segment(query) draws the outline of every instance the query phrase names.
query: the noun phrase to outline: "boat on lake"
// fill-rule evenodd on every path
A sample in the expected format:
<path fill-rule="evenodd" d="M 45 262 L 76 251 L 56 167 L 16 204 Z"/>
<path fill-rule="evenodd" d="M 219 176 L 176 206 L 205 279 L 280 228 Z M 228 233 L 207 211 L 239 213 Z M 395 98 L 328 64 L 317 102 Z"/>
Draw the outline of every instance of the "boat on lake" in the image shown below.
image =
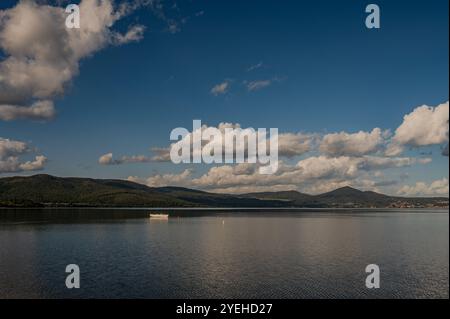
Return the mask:
<path fill-rule="evenodd" d="M 167 220 L 169 218 L 169 214 L 157 213 L 150 213 L 149 217 L 152 219 L 158 219 Z"/>

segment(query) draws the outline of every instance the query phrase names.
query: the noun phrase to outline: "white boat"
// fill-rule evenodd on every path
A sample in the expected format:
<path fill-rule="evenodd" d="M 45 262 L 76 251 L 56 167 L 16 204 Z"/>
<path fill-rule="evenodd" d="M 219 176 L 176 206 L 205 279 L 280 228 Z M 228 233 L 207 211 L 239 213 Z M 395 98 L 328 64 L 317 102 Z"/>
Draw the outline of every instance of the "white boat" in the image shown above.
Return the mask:
<path fill-rule="evenodd" d="M 150 213 L 149 217 L 152 219 L 161 219 L 165 220 L 169 218 L 169 214 L 155 213 Z"/>

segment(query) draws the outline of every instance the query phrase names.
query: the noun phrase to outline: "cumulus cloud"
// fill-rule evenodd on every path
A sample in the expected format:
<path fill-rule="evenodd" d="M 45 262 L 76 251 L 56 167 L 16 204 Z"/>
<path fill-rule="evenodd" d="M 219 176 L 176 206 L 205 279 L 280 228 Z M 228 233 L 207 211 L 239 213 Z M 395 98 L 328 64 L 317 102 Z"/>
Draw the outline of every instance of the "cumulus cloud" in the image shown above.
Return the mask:
<path fill-rule="evenodd" d="M 338 157 L 362 157 L 366 155 L 375 155 L 384 148 L 390 135 L 388 130 L 383 131 L 379 128 L 375 128 L 370 132 L 361 131 L 356 133 L 350 133 L 344 132 L 328 134 L 322 137 L 316 133 L 279 133 L 278 138 L 278 151 L 280 157 L 292 158 L 296 156 L 300 156 L 309 152 L 318 151 L 327 158 Z M 188 134 L 181 140 L 170 145 L 169 147 L 151 149 L 158 153 L 153 159 L 161 162 L 170 161 L 170 149 L 175 146 L 178 148 L 182 145 L 193 139 L 193 134 L 199 132 L 195 131 Z M 203 125 L 199 131 L 204 132 L 210 128 L 219 130 L 224 137 L 226 128 L 241 129 L 241 134 L 237 137 L 248 136 L 256 139 L 256 132 L 242 127 L 239 123 L 220 123 L 217 127 L 213 126 Z M 207 143 L 215 150 L 214 144 L 218 143 L 222 144 L 222 140 L 208 142 L 204 141 L 203 145 Z M 235 149 L 236 152 L 240 151 L 247 154 L 247 144 L 243 144 L 240 149 Z"/>
<path fill-rule="evenodd" d="M 372 156 L 354 157 L 343 156 L 337 157 L 318 156 L 314 157 L 310 157 L 299 162 L 297 166 L 302 172 L 302 176 L 312 179 L 341 178 L 355 178 L 359 176 L 361 172 L 376 171 L 382 169 L 397 168 L 408 167 L 416 163 L 425 164 L 429 163 L 432 159 L 422 159 L 418 160 L 414 158 L 404 157 L 393 158 Z"/>
<path fill-rule="evenodd" d="M 357 133 L 352 134 L 344 132 L 329 134 L 325 135 L 322 140 L 320 146 L 320 151 L 325 154 L 331 156 L 341 156 L 345 155 L 352 156 L 361 156 L 371 154 L 377 152 L 383 145 L 388 132 L 382 132 L 381 128 L 376 128 L 369 132 L 365 132 L 361 131 Z"/>
<path fill-rule="evenodd" d="M 118 159 L 114 159 L 112 153 L 107 153 L 100 157 L 98 162 L 103 165 L 116 165 L 132 163 L 157 162 L 171 162 L 171 156 L 170 154 L 172 149 L 178 150 L 186 146 L 190 146 L 190 158 L 205 156 L 202 153 L 204 149 L 194 149 L 192 145 L 195 135 L 199 134 L 203 135 L 203 146 L 207 145 L 212 152 L 217 149 L 222 150 L 221 161 L 225 162 L 225 156 L 233 157 L 239 154 L 243 154 L 246 160 L 250 159 L 249 152 L 249 140 L 256 141 L 255 146 L 256 150 L 263 148 L 267 153 L 271 148 L 271 142 L 275 135 L 266 135 L 266 139 L 264 144 L 259 138 L 258 131 L 250 128 L 243 129 L 239 124 L 225 123 L 221 123 L 216 127 L 212 127 L 204 125 L 189 133 L 181 139 L 173 143 L 169 147 L 155 148 L 150 149 L 155 154 L 150 157 L 142 155 L 124 156 Z M 279 154 L 290 157 L 303 154 L 309 150 L 313 136 L 299 133 L 297 134 L 291 134 L 279 135 Z M 218 133 L 223 138 L 212 138 L 209 134 L 213 128 L 214 134 Z M 221 141 L 225 141 L 225 145 L 234 145 L 234 149 L 225 148 Z M 226 135 L 226 129 L 233 129 L 232 133 Z M 237 141 L 243 141 L 243 143 L 237 143 Z"/>
<path fill-rule="evenodd" d="M 406 185 L 400 188 L 398 192 L 399 195 L 408 196 L 443 196 L 448 197 L 449 193 L 449 182 L 447 178 L 442 178 L 444 179 L 436 180 L 430 183 L 421 182 L 417 182 L 413 185 Z"/>
<path fill-rule="evenodd" d="M 317 133 L 278 133 L 279 154 L 280 158 L 277 173 L 270 175 L 260 175 L 259 170 L 260 164 L 235 164 L 210 167 L 206 173 L 199 175 L 192 170 L 185 170 L 179 173 L 158 174 L 147 178 L 129 177 L 132 180 L 152 186 L 184 186 L 216 192 L 236 193 L 278 190 L 296 190 L 309 193 L 322 193 L 339 187 L 348 186 L 369 190 L 393 193 L 398 191 L 393 187 L 405 181 L 406 172 L 399 172 L 398 169 L 432 163 L 432 157 L 406 157 L 386 155 L 392 145 L 393 136 L 389 130 L 375 128 L 371 131 L 360 131 L 355 133 L 341 132 L 322 135 Z M 240 129 L 239 139 L 251 137 L 255 130 L 242 128 L 239 123 L 220 123 L 217 127 L 203 125 L 168 147 L 151 149 L 157 154 L 150 159 L 154 162 L 159 161 L 170 161 L 170 151 L 172 147 L 192 143 L 193 135 L 203 133 L 209 129 L 219 130 L 224 137 L 225 128 Z M 138 161 L 132 157 L 115 160 L 110 153 L 102 161 L 110 165 Z M 419 138 L 420 134 L 416 134 L 416 145 L 445 141 L 444 134 L 440 139 L 428 138 Z M 216 149 L 215 143 L 220 143 L 221 151 L 226 152 L 222 145 L 222 139 L 211 141 L 203 141 L 203 145 L 212 144 L 211 149 Z M 248 153 L 247 142 L 235 146 L 234 152 Z M 412 190 L 405 187 L 402 191 L 412 193 Z M 395 131 L 401 136 L 403 129 Z M 448 146 L 442 151 L 448 154 Z M 405 121 L 409 122 L 410 118 L 405 115 Z M 200 155 L 191 153 L 191 158 Z M 393 171 L 398 178 L 392 177 Z M 440 132 L 433 127 L 432 131 Z M 434 123 L 442 123 L 436 119 Z M 397 136 L 396 141 L 402 140 Z M 437 109 L 438 114 L 443 111 Z M 398 144 L 401 149 L 403 144 Z"/>
<path fill-rule="evenodd" d="M 230 82 L 229 81 L 225 81 L 221 83 L 216 85 L 211 89 L 210 93 L 215 96 L 222 95 L 228 92 L 230 86 Z"/>
<path fill-rule="evenodd" d="M 46 162 L 47 162 L 47 158 L 44 156 L 40 155 L 35 157 L 35 160 L 31 161 L 27 161 L 23 163 L 19 163 L 18 169 L 15 171 L 32 171 L 41 170 L 43 169 Z"/>
<path fill-rule="evenodd" d="M 98 159 L 99 164 L 106 165 L 110 165 L 117 164 L 113 158 L 113 153 L 108 153 L 103 155 Z"/>
<path fill-rule="evenodd" d="M 154 162 L 166 162 L 170 161 L 170 148 L 151 148 L 151 151 L 155 153 L 156 155 L 155 154 L 152 158 Z"/>
<path fill-rule="evenodd" d="M 188 184 L 188 182 L 192 174 L 192 170 L 185 170 L 179 174 L 158 174 L 153 176 L 146 179 L 142 179 L 138 177 L 132 176 L 128 177 L 128 180 L 134 182 L 144 184 L 151 187 L 157 187 L 171 185 L 175 185 L 180 186 Z"/>
<path fill-rule="evenodd" d="M 315 156 L 299 161 L 295 166 L 280 161 L 277 173 L 272 175 L 260 175 L 258 169 L 258 165 L 252 164 L 223 165 L 210 168 L 205 174 L 196 177 L 193 170 L 186 170 L 178 174 L 158 174 L 145 179 L 134 177 L 128 179 L 154 187 L 169 186 L 179 186 L 192 187 L 217 192 L 239 193 L 272 190 L 297 190 L 312 193 L 318 193 L 349 185 L 366 189 L 378 190 L 377 182 L 368 179 L 369 175 L 383 169 L 407 167 L 416 164 L 425 164 L 430 161 L 411 158 L 394 158 L 367 156 L 358 158 L 352 157 L 337 157 Z"/>
<path fill-rule="evenodd" d="M 52 101 L 45 100 L 43 101 L 38 101 L 34 103 L 29 107 L 25 107 L 9 105 L 0 105 L 0 120 L 9 121 L 19 119 L 45 120 L 52 119 L 55 115 L 55 110 L 54 105 Z"/>
<path fill-rule="evenodd" d="M 3 158 L 14 156 L 18 154 L 22 154 L 26 152 L 29 149 L 27 144 L 23 142 L 10 140 L 8 139 L 0 138 L 0 159 L 5 159 Z"/>
<path fill-rule="evenodd" d="M 3 138 L 0 137 L 0 174 L 5 173 L 14 173 L 26 171 L 32 171 L 39 170 L 43 169 L 48 159 L 45 156 L 41 155 L 36 156 L 34 160 L 26 161 L 25 162 L 20 160 L 20 156 L 22 156 L 32 152 L 33 151 L 27 143 Z"/>
<path fill-rule="evenodd" d="M 314 134 L 294 133 L 282 133 L 278 135 L 279 151 L 279 156 L 284 157 L 291 157 L 300 156 L 312 150 L 315 141 L 318 137 Z"/>
<path fill-rule="evenodd" d="M 425 105 L 418 107 L 412 112 L 404 116 L 403 122 L 397 129 L 387 150 L 386 154 L 389 156 L 397 156 L 402 152 L 405 146 L 410 147 L 417 147 L 443 144 L 449 141 L 449 102 L 433 107 Z"/>
<path fill-rule="evenodd" d="M 222 135 L 222 139 L 209 141 L 205 139 L 203 142 L 204 146 L 207 142 L 212 149 L 222 149 L 224 156 L 228 151 L 222 147 L 222 143 L 230 145 L 233 143 L 233 136 L 225 134 L 226 129 L 237 129 L 236 140 L 243 140 L 250 139 L 258 141 L 258 131 L 250 128 L 244 128 L 238 123 L 230 123 L 222 122 L 216 127 L 203 124 L 201 128 L 187 134 L 184 138 L 179 141 L 174 143 L 168 148 L 158 148 L 153 150 L 158 152 L 154 159 L 160 159 L 160 161 L 170 161 L 170 149 L 173 147 L 178 147 L 191 141 L 192 144 L 193 137 L 196 133 L 204 135 L 210 129 L 217 129 Z M 317 135 L 304 133 L 283 133 L 278 135 L 278 155 L 284 157 L 291 157 L 303 155 L 312 149 L 314 142 L 317 138 Z M 246 143 L 235 145 L 233 154 L 239 152 L 244 154 L 248 154 L 248 144 Z M 269 143 L 272 136 L 268 136 L 266 142 L 265 149 L 269 149 Z"/>
<path fill-rule="evenodd" d="M 79 72 L 79 61 L 89 56 L 109 45 L 118 45 L 142 39 L 143 27 L 138 25 L 131 28 L 124 35 L 112 30 L 113 25 L 131 10 L 131 5 L 124 3 L 116 9 L 111 0 L 81 0 L 80 5 L 80 12 L 82 19 L 81 29 L 68 29 L 65 25 L 66 14 L 63 8 L 22 0 L 15 7 L 0 11 L 0 49 L 4 54 L 5 58 L 0 61 L 0 120 L 11 120 L 28 118 L 41 120 L 52 118 L 55 114 L 52 99 L 63 94 L 67 86 Z"/>
<path fill-rule="evenodd" d="M 114 153 L 108 153 L 101 156 L 98 161 L 100 165 L 117 165 L 133 163 L 148 163 L 153 161 L 152 158 L 143 155 L 125 156 L 120 157 L 122 158 L 114 159 L 113 154 Z"/>

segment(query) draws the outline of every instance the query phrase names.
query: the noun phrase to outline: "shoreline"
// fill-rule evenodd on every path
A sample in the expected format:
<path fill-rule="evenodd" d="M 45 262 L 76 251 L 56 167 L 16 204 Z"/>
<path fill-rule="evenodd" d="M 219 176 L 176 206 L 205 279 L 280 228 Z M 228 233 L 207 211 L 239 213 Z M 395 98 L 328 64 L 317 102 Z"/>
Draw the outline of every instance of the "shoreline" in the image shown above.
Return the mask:
<path fill-rule="evenodd" d="M 187 207 L 183 208 L 177 207 L 103 207 L 91 207 L 87 206 L 71 207 L 64 206 L 60 207 L 49 206 L 47 207 L 0 207 L 0 211 L 13 210 L 100 210 L 110 210 L 155 211 L 202 211 L 206 212 L 211 211 L 237 212 L 250 211 L 272 211 L 280 212 L 284 211 L 288 212 L 317 211 L 350 211 L 348 210 L 357 211 L 406 211 L 410 210 L 425 211 L 429 210 L 438 211 L 449 212 L 449 207 L 412 207 L 408 208 L 392 207 L 229 207 L 231 208 L 223 207 L 206 207 L 208 208 L 200 207 Z"/>

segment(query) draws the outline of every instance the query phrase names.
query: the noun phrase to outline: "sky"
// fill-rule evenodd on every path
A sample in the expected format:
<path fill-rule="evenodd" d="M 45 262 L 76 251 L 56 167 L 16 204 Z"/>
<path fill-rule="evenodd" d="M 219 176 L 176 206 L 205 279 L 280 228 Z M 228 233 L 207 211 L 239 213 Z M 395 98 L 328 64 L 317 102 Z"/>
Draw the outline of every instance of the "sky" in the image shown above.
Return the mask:
<path fill-rule="evenodd" d="M 448 196 L 448 89 L 449 85 L 448 0 L 418 1 L 268 1 L 139 0 L 130 2 L 105 0 L 59 1 L 2 1 L 0 8 L 0 177 L 41 173 L 63 176 L 127 179 L 152 186 L 184 186 L 216 192 L 235 193 L 274 190 L 296 190 L 308 193 L 319 193 L 345 186 L 403 196 Z M 211 127 L 278 128 L 280 133 L 280 169 L 272 177 L 259 174 L 256 165 L 244 164 L 175 164 L 166 159 L 170 133 L 176 126 L 191 129 L 194 118 Z M 65 6 L 70 3 L 80 4 L 81 29 L 68 29 L 65 25 Z M 367 29 L 365 8 L 370 2 L 380 6 L 381 29 Z"/>

